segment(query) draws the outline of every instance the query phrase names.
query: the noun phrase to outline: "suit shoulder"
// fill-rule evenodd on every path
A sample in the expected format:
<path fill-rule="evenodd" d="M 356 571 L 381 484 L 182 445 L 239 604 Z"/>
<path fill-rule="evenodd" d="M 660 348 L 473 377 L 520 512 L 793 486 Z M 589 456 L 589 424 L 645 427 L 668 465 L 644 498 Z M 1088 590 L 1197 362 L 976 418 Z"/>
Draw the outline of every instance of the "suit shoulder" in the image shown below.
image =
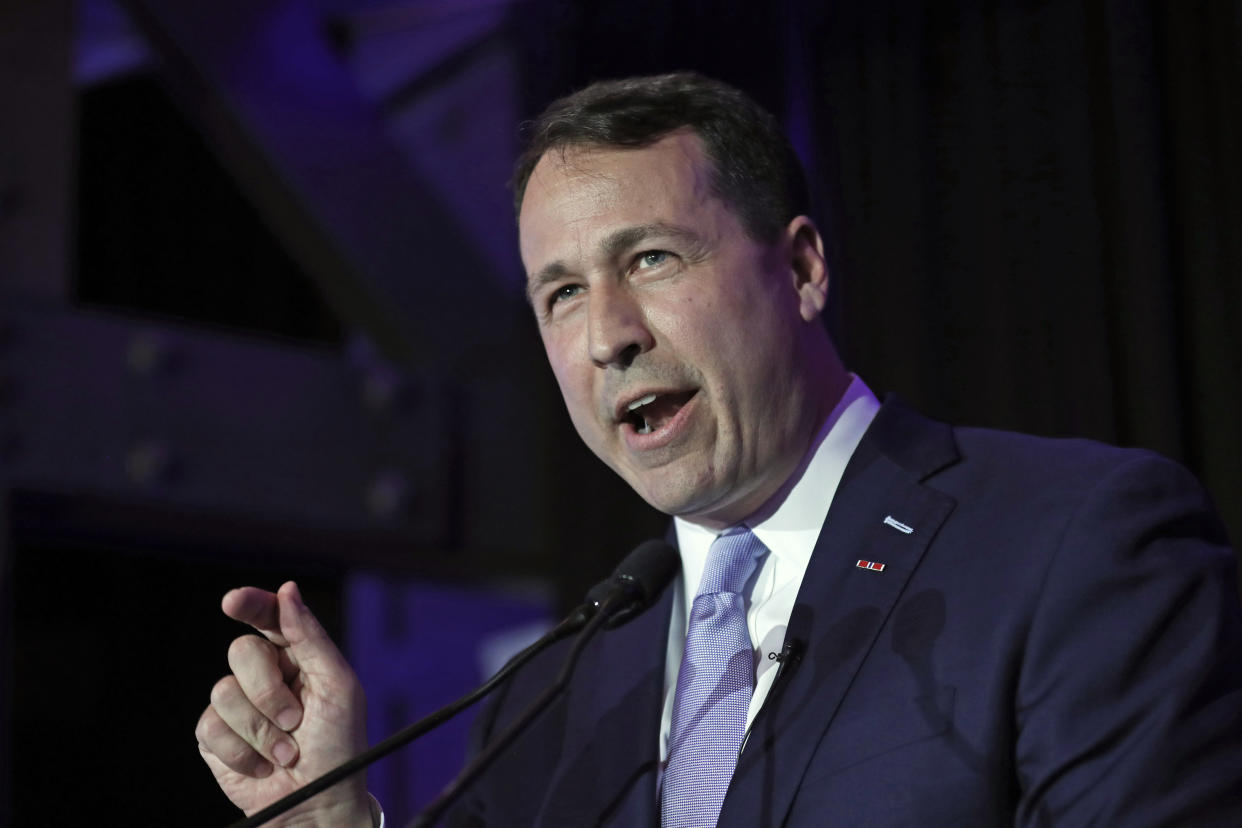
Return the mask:
<path fill-rule="evenodd" d="M 1077 490 L 1091 489 L 1110 478 L 1152 477 L 1198 490 L 1199 484 L 1192 474 L 1180 464 L 1154 451 L 1144 448 L 1120 447 L 1085 438 L 1054 438 L 976 427 L 953 427 L 953 434 L 959 450 L 958 474 L 985 475 L 993 480 L 1012 478 L 1027 486 L 1038 484 L 1055 484 Z"/>
<path fill-rule="evenodd" d="M 1076 481 L 1084 485 L 1107 475 L 1114 469 L 1130 465 L 1155 468 L 1193 483 L 1193 477 L 1175 462 L 1147 449 L 1119 447 L 1088 439 L 1044 437 L 1010 431 L 950 424 L 924 416 L 893 395 L 889 395 L 870 427 L 859 453 L 873 452 L 881 454 L 919 479 L 950 477 L 984 477 L 995 480 L 1018 478 L 1031 482 L 1053 480 L 1069 485 Z"/>

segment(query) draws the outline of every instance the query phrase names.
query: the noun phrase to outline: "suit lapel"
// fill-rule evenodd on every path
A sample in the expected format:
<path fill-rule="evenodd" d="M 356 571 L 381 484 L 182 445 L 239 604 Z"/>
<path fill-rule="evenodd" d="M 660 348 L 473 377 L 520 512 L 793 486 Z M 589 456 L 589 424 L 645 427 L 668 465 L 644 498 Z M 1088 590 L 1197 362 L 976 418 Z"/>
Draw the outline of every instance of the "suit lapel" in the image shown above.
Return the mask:
<path fill-rule="evenodd" d="M 585 650 L 569 689 L 563 753 L 537 824 L 551 826 L 652 826 L 657 824 L 656 783 L 658 764 L 658 723 L 661 716 L 666 649 L 673 594 L 670 587 L 652 608 L 623 626 L 603 633 Z"/>
<path fill-rule="evenodd" d="M 741 756 L 718 825 L 751 827 L 781 824 L 790 809 L 803 776 L 854 677 L 929 544 L 954 506 L 952 499 L 920 483 L 924 478 L 958 457 L 948 426 L 930 423 L 890 400 L 881 410 L 848 465 L 806 571 L 785 637 L 800 642 L 805 650 L 800 664 L 789 666 L 768 697 Z"/>

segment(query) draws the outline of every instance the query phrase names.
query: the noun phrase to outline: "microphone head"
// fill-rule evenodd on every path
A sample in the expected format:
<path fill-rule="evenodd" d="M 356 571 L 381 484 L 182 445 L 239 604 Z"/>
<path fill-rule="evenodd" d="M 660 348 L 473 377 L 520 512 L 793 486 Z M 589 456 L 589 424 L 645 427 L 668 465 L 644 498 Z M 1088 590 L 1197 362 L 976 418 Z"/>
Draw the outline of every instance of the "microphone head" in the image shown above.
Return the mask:
<path fill-rule="evenodd" d="M 609 578 L 593 587 L 587 594 L 587 603 L 597 609 L 616 592 L 626 593 L 630 599 L 617 607 L 605 623 L 606 627 L 613 628 L 628 621 L 652 605 L 678 572 L 681 561 L 676 550 L 664 540 L 654 539 L 643 542 L 624 558 Z"/>

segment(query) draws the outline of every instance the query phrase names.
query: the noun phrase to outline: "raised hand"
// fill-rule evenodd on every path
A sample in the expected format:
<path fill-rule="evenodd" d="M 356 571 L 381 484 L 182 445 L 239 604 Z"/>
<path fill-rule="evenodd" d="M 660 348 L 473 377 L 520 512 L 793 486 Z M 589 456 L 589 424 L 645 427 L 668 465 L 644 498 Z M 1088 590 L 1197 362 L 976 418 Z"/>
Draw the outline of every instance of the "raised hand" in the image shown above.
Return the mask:
<path fill-rule="evenodd" d="M 225 614 L 254 628 L 259 634 L 243 635 L 232 642 L 227 656 L 232 673 L 218 681 L 211 691 L 211 702 L 195 727 L 199 750 L 223 791 L 248 816 L 351 758 L 365 748 L 365 701 L 363 691 L 352 669 L 304 603 L 296 585 L 287 581 L 276 594 L 249 586 L 226 593 L 221 604 Z M 303 803 L 273 825 L 370 826 L 372 821 L 362 772 Z"/>

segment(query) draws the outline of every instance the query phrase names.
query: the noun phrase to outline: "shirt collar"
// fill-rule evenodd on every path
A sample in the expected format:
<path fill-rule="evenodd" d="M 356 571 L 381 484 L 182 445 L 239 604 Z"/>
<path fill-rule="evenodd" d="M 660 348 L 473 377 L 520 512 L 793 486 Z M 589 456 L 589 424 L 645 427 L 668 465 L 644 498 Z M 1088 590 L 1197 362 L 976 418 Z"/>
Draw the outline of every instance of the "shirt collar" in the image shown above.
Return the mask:
<path fill-rule="evenodd" d="M 846 465 L 880 407 L 880 402 L 860 378 L 852 374 L 850 385 L 818 431 L 800 465 L 776 494 L 744 522 L 775 557 L 800 572 L 805 570 Z M 674 522 L 682 565 L 684 605 L 688 607 L 696 594 L 711 544 L 719 533 L 677 517 Z"/>

